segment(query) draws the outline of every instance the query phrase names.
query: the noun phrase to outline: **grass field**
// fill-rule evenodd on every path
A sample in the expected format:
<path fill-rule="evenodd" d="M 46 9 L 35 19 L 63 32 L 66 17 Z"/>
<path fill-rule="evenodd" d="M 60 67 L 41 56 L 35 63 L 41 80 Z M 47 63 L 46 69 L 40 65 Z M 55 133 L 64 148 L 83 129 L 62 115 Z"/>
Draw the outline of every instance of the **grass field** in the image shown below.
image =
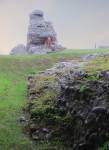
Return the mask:
<path fill-rule="evenodd" d="M 40 150 L 42 146 L 43 150 L 47 149 L 47 146 L 50 147 L 50 143 L 48 141 L 47 143 L 42 141 L 39 144 L 32 141 L 29 136 L 29 131 L 24 130 L 27 126 L 28 122 L 26 123 L 22 123 L 22 124 L 16 121 L 17 117 L 23 116 L 29 119 L 29 116 L 27 112 L 25 112 L 21 111 L 21 106 L 28 102 L 29 100 L 27 96 L 27 79 L 28 75 L 32 74 L 36 74 L 39 71 L 43 71 L 47 69 L 51 68 L 54 63 L 63 61 L 68 60 L 78 59 L 88 54 L 94 53 L 109 52 L 109 49 L 84 49 L 86 50 L 80 49 L 67 49 L 57 53 L 45 54 L 17 55 L 0 55 L 0 150 L 30 150 Z M 58 148 L 59 143 L 54 143 L 54 149 L 65 149 L 60 145 Z"/>

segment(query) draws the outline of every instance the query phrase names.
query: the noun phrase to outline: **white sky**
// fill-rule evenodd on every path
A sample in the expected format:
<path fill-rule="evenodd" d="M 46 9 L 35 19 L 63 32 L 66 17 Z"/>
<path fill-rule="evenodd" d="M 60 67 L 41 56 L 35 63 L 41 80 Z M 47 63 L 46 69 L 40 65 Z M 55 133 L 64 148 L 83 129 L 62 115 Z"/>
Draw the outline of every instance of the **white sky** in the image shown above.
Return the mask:
<path fill-rule="evenodd" d="M 57 37 L 58 43 L 67 48 L 72 49 L 90 49 L 95 47 L 95 42 L 98 48 L 99 45 L 109 45 L 109 0 L 0 0 L 0 54 L 9 54 L 9 53 L 13 48 L 19 44 L 23 44 L 26 45 L 28 28 L 29 22 L 29 13 L 36 9 L 39 9 L 44 11 L 44 15 L 45 21 L 51 20 L 57 33 Z"/>

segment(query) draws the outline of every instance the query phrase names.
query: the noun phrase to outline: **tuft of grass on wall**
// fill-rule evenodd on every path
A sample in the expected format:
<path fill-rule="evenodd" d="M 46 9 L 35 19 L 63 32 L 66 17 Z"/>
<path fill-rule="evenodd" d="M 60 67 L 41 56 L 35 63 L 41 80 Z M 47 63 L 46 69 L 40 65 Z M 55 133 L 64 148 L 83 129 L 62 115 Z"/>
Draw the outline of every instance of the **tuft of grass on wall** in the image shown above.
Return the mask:
<path fill-rule="evenodd" d="M 94 60 L 89 61 L 86 65 L 85 63 L 83 67 L 84 69 L 85 70 L 89 70 L 89 69 L 93 71 L 98 70 L 103 70 L 101 71 L 108 70 L 109 70 L 109 57 L 100 57 L 102 58 L 98 58 Z"/>

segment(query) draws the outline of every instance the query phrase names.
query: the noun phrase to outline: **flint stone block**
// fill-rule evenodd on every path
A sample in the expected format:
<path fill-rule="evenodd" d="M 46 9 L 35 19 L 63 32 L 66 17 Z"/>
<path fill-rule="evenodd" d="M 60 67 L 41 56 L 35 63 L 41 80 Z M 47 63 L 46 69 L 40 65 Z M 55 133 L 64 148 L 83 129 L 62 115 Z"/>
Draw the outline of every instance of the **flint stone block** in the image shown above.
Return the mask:
<path fill-rule="evenodd" d="M 81 70 L 80 73 L 81 76 L 87 76 L 87 73 L 85 71 Z"/>
<path fill-rule="evenodd" d="M 34 79 L 34 75 L 28 75 L 28 81 L 30 79 Z"/>
<path fill-rule="evenodd" d="M 28 81 L 32 84 L 34 84 L 36 82 L 32 79 L 31 79 Z"/>
<path fill-rule="evenodd" d="M 39 140 L 41 139 L 37 136 L 33 134 L 32 135 L 32 139 L 35 140 Z"/>
<path fill-rule="evenodd" d="M 38 74 L 42 74 L 46 72 L 44 71 L 38 71 Z"/>
<path fill-rule="evenodd" d="M 68 80 L 74 80 L 74 78 L 70 77 L 68 77 Z"/>
<path fill-rule="evenodd" d="M 47 69 L 47 71 L 56 71 L 53 69 Z"/>
<path fill-rule="evenodd" d="M 104 83 L 104 81 L 100 81 L 97 83 L 102 84 Z"/>
<path fill-rule="evenodd" d="M 74 85 L 74 90 L 77 92 L 79 92 L 80 88 L 81 87 L 75 86 Z"/>
<path fill-rule="evenodd" d="M 62 113 L 65 113 L 68 109 L 64 107 L 60 107 L 59 111 Z"/>
<path fill-rule="evenodd" d="M 108 84 L 104 85 L 105 90 L 107 88 L 109 88 L 109 84 Z"/>
<path fill-rule="evenodd" d="M 109 144 L 107 144 L 105 150 L 109 150 Z"/>
<path fill-rule="evenodd" d="M 105 91 L 101 88 L 99 88 L 95 91 L 99 93 L 100 93 L 100 94 L 104 92 Z"/>
<path fill-rule="evenodd" d="M 71 80 L 68 80 L 68 84 L 70 85 L 74 85 L 75 82 Z"/>
<path fill-rule="evenodd" d="M 78 65 L 73 68 L 76 69 L 77 69 L 81 67 L 81 66 Z"/>
<path fill-rule="evenodd" d="M 109 72 L 106 72 L 106 75 L 109 76 Z"/>
<path fill-rule="evenodd" d="M 46 136 L 46 140 L 47 139 L 51 140 L 52 138 L 51 134 L 47 134 Z"/>
<path fill-rule="evenodd" d="M 85 120 L 85 116 L 84 118 L 83 114 L 76 114 L 75 118 L 76 117 L 82 119 L 84 122 Z"/>
<path fill-rule="evenodd" d="M 98 73 L 97 76 L 98 74 L 100 78 L 103 77 L 103 74 Z"/>
<path fill-rule="evenodd" d="M 81 81 L 77 80 L 76 82 L 77 84 L 81 84 Z"/>
<path fill-rule="evenodd" d="M 74 91 L 74 87 L 69 87 L 70 92 L 73 92 Z"/>
<path fill-rule="evenodd" d="M 90 144 L 88 143 L 82 143 L 78 145 L 78 150 L 91 150 Z"/>
<path fill-rule="evenodd" d="M 45 73 L 51 75 L 54 73 L 48 72 Z"/>
<path fill-rule="evenodd" d="M 21 121 L 22 122 L 26 121 L 26 118 L 22 117 L 18 117 L 17 120 L 17 121 Z"/>
<path fill-rule="evenodd" d="M 74 69 L 69 71 L 71 72 L 69 73 L 74 73 L 78 70 Z"/>
<path fill-rule="evenodd" d="M 77 70 L 76 72 L 75 70 L 75 74 L 80 76 L 81 75 L 81 71 L 79 70 Z"/>
<path fill-rule="evenodd" d="M 49 133 L 49 130 L 45 128 L 44 127 L 42 131 L 46 133 Z"/>
<path fill-rule="evenodd" d="M 61 103 L 64 107 L 66 104 L 66 100 L 65 99 L 61 99 Z"/>
<path fill-rule="evenodd" d="M 95 113 L 106 113 L 107 111 L 106 107 L 93 107 L 91 111 Z"/>
<path fill-rule="evenodd" d="M 27 83 L 27 88 L 29 89 L 33 87 L 33 84 L 32 84 L 28 82 Z"/>
<path fill-rule="evenodd" d="M 58 99 L 57 101 L 60 105 L 61 103 L 61 99 Z"/>

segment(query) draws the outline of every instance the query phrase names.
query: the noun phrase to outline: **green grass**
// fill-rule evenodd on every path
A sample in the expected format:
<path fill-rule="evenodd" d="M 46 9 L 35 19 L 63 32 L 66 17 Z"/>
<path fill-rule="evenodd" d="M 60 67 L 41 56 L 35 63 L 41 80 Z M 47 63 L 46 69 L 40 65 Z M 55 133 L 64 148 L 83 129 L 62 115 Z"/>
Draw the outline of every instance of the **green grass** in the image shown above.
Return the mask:
<path fill-rule="evenodd" d="M 94 60 L 88 61 L 88 63 L 84 65 L 84 70 L 89 70 L 89 69 L 93 71 L 102 70 L 102 71 L 109 70 L 109 64 L 108 66 L 109 62 L 109 57 L 100 57 L 102 58 L 98 58 Z"/>
<path fill-rule="evenodd" d="M 52 67 L 53 64 L 62 61 L 69 60 L 78 59 L 88 54 L 95 53 L 104 52 L 109 51 L 109 49 L 92 49 L 88 50 L 76 49 L 77 50 L 72 49 L 68 49 L 60 52 L 59 53 L 43 54 L 33 55 L 35 54 L 27 55 L 0 55 L 0 149 L 3 150 L 24 150 L 26 149 L 31 150 L 35 149 L 40 150 L 41 146 L 46 148 L 44 148 L 44 150 L 49 148 L 51 143 L 47 143 L 43 141 L 35 144 L 29 137 L 29 130 L 28 133 L 25 129 L 28 122 L 23 124 L 20 123 L 15 120 L 20 116 L 25 116 L 28 120 L 29 116 L 27 112 L 22 112 L 20 107 L 30 100 L 27 98 L 27 78 L 29 74 L 36 74 L 38 71 L 43 70 L 43 71 Z M 58 149 L 59 149 L 58 143 L 55 143 L 54 144 L 55 149 Z M 63 146 L 60 146 L 60 149 L 65 149 L 63 147 Z M 56 148 L 56 144 L 57 144 L 57 148 Z"/>

